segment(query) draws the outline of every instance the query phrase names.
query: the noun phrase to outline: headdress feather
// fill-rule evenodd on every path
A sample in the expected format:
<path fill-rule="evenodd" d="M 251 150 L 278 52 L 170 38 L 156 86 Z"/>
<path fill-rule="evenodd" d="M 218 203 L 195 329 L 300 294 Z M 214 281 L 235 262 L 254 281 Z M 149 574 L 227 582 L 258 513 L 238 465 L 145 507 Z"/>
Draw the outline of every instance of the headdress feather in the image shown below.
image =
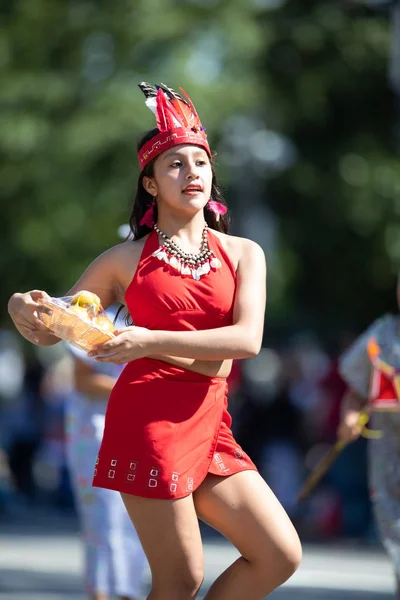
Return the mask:
<path fill-rule="evenodd" d="M 193 104 L 186 92 L 181 88 L 182 95 L 164 84 L 155 86 L 143 81 L 139 86 L 146 98 L 145 103 L 156 116 L 156 124 L 160 134 L 148 142 L 139 153 L 139 160 L 142 169 L 153 158 L 170 147 L 184 143 L 202 146 L 211 157 L 211 153 L 204 128 Z"/>

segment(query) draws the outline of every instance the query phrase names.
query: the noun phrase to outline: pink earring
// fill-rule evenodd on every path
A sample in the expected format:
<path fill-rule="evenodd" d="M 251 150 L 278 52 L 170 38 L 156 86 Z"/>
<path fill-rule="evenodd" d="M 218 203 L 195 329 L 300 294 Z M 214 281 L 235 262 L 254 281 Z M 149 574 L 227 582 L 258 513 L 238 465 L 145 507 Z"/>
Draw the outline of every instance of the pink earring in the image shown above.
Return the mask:
<path fill-rule="evenodd" d="M 216 216 L 216 220 L 219 221 L 220 217 L 220 215 L 224 215 L 227 211 L 227 207 L 223 204 L 219 202 L 213 201 L 215 200 L 210 199 L 207 204 L 207 206 Z"/>
<path fill-rule="evenodd" d="M 155 223 L 154 218 L 154 210 L 156 203 L 156 201 L 155 196 L 152 201 L 150 203 L 141 220 L 140 221 L 140 225 L 146 226 L 152 229 Z"/>

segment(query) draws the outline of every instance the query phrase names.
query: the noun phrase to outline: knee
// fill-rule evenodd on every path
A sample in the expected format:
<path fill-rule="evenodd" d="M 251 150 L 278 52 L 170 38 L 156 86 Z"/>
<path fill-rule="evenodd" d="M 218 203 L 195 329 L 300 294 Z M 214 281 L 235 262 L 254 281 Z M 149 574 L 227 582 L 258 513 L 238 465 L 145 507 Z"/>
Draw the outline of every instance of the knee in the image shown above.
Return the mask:
<path fill-rule="evenodd" d="M 302 559 L 302 550 L 300 541 L 296 533 L 290 540 L 286 540 L 285 543 L 275 547 L 271 554 L 271 549 L 258 562 L 258 571 L 262 586 L 264 584 L 267 590 L 271 590 L 271 583 L 276 587 L 281 585 L 291 577 L 297 571 Z"/>
<path fill-rule="evenodd" d="M 280 552 L 280 560 L 281 568 L 284 578 L 283 582 L 290 578 L 296 571 L 300 565 L 302 558 L 302 550 L 301 543 L 296 533 L 296 536 L 287 547 Z"/>
<path fill-rule="evenodd" d="M 188 599 L 195 598 L 203 582 L 204 578 L 204 571 L 201 565 L 196 568 L 192 568 L 183 574 L 180 579 L 179 586 L 182 591 L 182 598 Z"/>
<path fill-rule="evenodd" d="M 160 599 L 183 600 L 190 600 L 195 598 L 203 582 L 204 576 L 203 566 L 195 566 L 193 565 L 184 569 L 180 569 L 175 572 L 171 572 L 165 577 L 159 578 L 153 576 L 152 587 L 152 592 L 149 598 L 156 600 Z"/>
<path fill-rule="evenodd" d="M 302 550 L 301 543 L 296 533 L 292 539 L 287 541 L 285 545 L 276 549 L 275 561 L 274 561 L 277 575 L 280 580 L 279 585 L 283 583 L 295 573 L 301 563 L 302 557 Z"/>

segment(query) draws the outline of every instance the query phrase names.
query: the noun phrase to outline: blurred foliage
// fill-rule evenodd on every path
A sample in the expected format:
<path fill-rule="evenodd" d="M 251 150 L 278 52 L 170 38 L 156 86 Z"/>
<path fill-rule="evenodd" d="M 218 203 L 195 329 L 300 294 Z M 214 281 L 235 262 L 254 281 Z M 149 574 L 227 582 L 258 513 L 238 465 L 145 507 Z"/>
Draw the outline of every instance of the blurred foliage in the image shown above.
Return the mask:
<path fill-rule="evenodd" d="M 296 265 L 286 294 L 290 299 L 287 312 L 305 314 L 311 323 L 313 318 L 333 332 L 342 325 L 352 327 L 364 326 L 381 312 L 395 308 L 395 274 L 400 265 L 400 174 L 397 168 L 398 155 L 396 99 L 388 86 L 389 25 L 386 16 L 327 2 L 322 2 L 299 8 L 299 3 L 289 3 L 285 10 L 274 15 L 276 41 L 269 46 L 264 65 L 279 99 L 279 121 L 281 129 L 296 143 L 299 158 L 293 167 L 271 183 L 269 192 L 270 204 L 281 219 L 281 232 L 289 255 Z"/>
<path fill-rule="evenodd" d="M 400 256 L 399 213 L 400 207 L 400 175 L 397 167 L 394 100 L 387 84 L 389 32 L 387 17 L 331 2 L 258 0 L 116 0 L 68 0 L 0 0 L 0 197 L 2 205 L 0 265 L 4 283 L 0 293 L 3 310 L 12 291 L 41 288 L 56 296 L 66 291 L 95 256 L 117 242 L 116 228 L 127 220 L 138 174 L 135 146 L 137 136 L 153 122 L 136 85 L 142 80 L 184 87 L 192 96 L 215 147 L 219 147 L 226 122 L 238 114 L 255 117 L 270 130 L 280 132 L 294 143 L 297 159 L 290 169 L 274 172 L 267 169 L 257 175 L 265 200 L 278 218 L 280 240 L 278 249 L 281 286 L 279 294 L 272 295 L 271 319 L 277 323 L 300 323 L 318 328 L 347 324 L 362 325 L 394 304 L 394 272 Z M 221 157 L 220 172 L 227 185 L 232 171 Z"/>

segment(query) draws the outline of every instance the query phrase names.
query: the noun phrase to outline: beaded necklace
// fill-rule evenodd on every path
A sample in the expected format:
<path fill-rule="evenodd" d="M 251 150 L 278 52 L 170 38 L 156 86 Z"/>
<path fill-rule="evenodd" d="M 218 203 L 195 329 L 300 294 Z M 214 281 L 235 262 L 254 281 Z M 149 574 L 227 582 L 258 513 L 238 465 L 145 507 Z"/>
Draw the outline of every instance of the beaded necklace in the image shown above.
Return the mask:
<path fill-rule="evenodd" d="M 200 280 L 201 276 L 206 275 L 211 269 L 216 270 L 222 266 L 221 262 L 208 247 L 208 225 L 205 224 L 202 234 L 202 240 L 199 252 L 195 254 L 186 253 L 155 224 L 154 229 L 159 236 L 163 239 L 163 244 L 151 255 L 168 264 L 184 276 L 192 276 L 196 281 Z"/>

